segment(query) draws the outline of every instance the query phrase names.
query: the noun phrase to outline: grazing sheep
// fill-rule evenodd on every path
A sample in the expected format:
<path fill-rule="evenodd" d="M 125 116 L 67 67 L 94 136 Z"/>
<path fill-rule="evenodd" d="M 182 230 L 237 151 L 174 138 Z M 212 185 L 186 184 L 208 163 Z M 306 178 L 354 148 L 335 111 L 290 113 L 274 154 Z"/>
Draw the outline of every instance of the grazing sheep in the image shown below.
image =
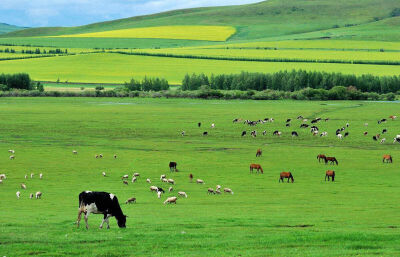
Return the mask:
<path fill-rule="evenodd" d="M 20 199 L 20 193 L 21 195 L 20 191 L 17 191 L 16 193 L 17 199 Z"/>
<path fill-rule="evenodd" d="M 96 154 L 95 157 L 97 159 L 100 157 Z"/>
<path fill-rule="evenodd" d="M 124 180 L 123 183 L 123 184 L 128 185 L 128 182 Z"/>
<path fill-rule="evenodd" d="M 72 153 L 76 155 L 77 154 L 79 153 L 75 150 L 73 150 Z"/>
<path fill-rule="evenodd" d="M 115 160 L 117 157 L 117 155 L 115 153 L 113 157 L 114 157 Z"/>
<path fill-rule="evenodd" d="M 103 177 L 106 177 L 106 173 L 104 172 L 102 172 Z"/>
<path fill-rule="evenodd" d="M 171 204 L 173 203 L 176 204 L 177 198 L 178 197 L 168 197 L 170 198 L 166 198 L 168 199 L 164 201 L 164 204 L 168 203 Z"/>
<path fill-rule="evenodd" d="M 140 173 L 134 173 L 133 176 L 138 177 L 140 177 Z"/>
<path fill-rule="evenodd" d="M 364 126 L 368 127 L 369 124 L 368 123 L 364 123 Z"/>
<path fill-rule="evenodd" d="M 173 187 L 169 187 L 169 192 L 172 192 L 173 191 Z"/>
<path fill-rule="evenodd" d="M 0 174 L 0 179 L 6 179 L 6 175 L 4 174 Z"/>
<path fill-rule="evenodd" d="M 34 176 L 34 173 L 32 173 L 30 174 L 31 180 Z"/>
<path fill-rule="evenodd" d="M 2 182 L 4 181 L 0 179 L 0 184 L 4 183 Z"/>
<path fill-rule="evenodd" d="M 168 181 L 167 179 L 168 183 L 173 184 L 174 186 L 175 183 L 173 179 L 168 179 Z"/>
<path fill-rule="evenodd" d="M 33 193 L 30 193 L 30 194 L 29 198 L 32 199 L 33 199 Z"/>
<path fill-rule="evenodd" d="M 8 152 L 14 154 L 15 152 L 15 151 L 10 149 L 9 151 L 8 149 Z"/>
<path fill-rule="evenodd" d="M 179 196 L 187 198 L 187 194 L 185 192 L 182 191 L 178 192 L 178 194 Z"/>
<path fill-rule="evenodd" d="M 339 134 L 338 133 L 337 138 L 341 140 L 342 138 L 343 140 L 343 138 L 342 134 Z"/>
<path fill-rule="evenodd" d="M 40 180 L 41 179 L 43 178 L 43 174 L 41 172 L 39 175 Z"/>
<path fill-rule="evenodd" d="M 14 154 L 13 156 L 12 154 L 9 158 L 10 160 L 14 160 L 15 158 Z"/>
<path fill-rule="evenodd" d="M 100 153 L 99 158 L 103 158 L 103 154 L 101 154 Z"/>
<path fill-rule="evenodd" d="M 364 136 L 368 135 L 368 132 L 366 130 L 363 134 Z"/>
<path fill-rule="evenodd" d="M 218 190 L 222 188 L 220 187 L 222 186 L 218 185 L 216 186 L 216 190 Z"/>
<path fill-rule="evenodd" d="M 220 189 L 216 189 L 215 192 L 217 194 L 221 194 L 221 193 Z"/>
<path fill-rule="evenodd" d="M 166 179 L 166 175 L 164 174 L 160 176 L 160 180 L 164 179 L 165 177 Z"/>
<path fill-rule="evenodd" d="M 25 184 L 23 183 L 21 183 L 21 187 L 22 189 L 26 189 L 27 188 Z"/>
<path fill-rule="evenodd" d="M 127 204 L 136 203 L 136 198 L 134 197 L 130 198 L 125 202 Z"/>
<path fill-rule="evenodd" d="M 211 128 L 215 128 L 215 124 L 213 122 L 211 125 Z"/>
<path fill-rule="evenodd" d="M 227 193 L 229 193 L 233 195 L 235 193 L 229 188 L 224 188 L 224 192 Z"/>
<path fill-rule="evenodd" d="M 157 192 L 158 191 L 158 187 L 154 186 L 150 186 L 150 191 L 153 191 Z"/>
<path fill-rule="evenodd" d="M 129 177 L 129 175 L 125 175 L 121 177 L 123 178 L 121 179 L 128 179 Z"/>
<path fill-rule="evenodd" d="M 39 191 L 37 192 L 36 193 L 35 198 L 37 199 L 41 199 L 42 194 L 43 193 Z"/>
<path fill-rule="evenodd" d="M 380 143 L 382 144 L 385 143 L 386 139 L 387 138 L 382 138 L 384 139 L 381 139 Z"/>
<path fill-rule="evenodd" d="M 130 182 L 134 183 L 138 180 L 137 179 L 136 177 L 132 177 L 132 181 Z"/>
<path fill-rule="evenodd" d="M 160 199 L 163 192 L 161 191 L 157 191 L 157 195 L 159 199 Z"/>
<path fill-rule="evenodd" d="M 181 134 L 183 136 L 185 136 L 185 131 L 182 131 Z"/>
<path fill-rule="evenodd" d="M 26 180 L 28 177 L 28 175 L 26 173 L 24 177 Z"/>
<path fill-rule="evenodd" d="M 168 183 L 168 179 L 164 178 L 163 177 L 162 182 L 167 183 Z"/>
<path fill-rule="evenodd" d="M 151 181 L 148 177 L 146 180 L 147 183 L 151 183 Z"/>
<path fill-rule="evenodd" d="M 198 184 L 204 184 L 204 181 L 200 179 L 197 179 L 196 182 Z"/>
<path fill-rule="evenodd" d="M 208 188 L 207 193 L 210 194 L 215 194 L 214 190 L 212 188 Z"/>

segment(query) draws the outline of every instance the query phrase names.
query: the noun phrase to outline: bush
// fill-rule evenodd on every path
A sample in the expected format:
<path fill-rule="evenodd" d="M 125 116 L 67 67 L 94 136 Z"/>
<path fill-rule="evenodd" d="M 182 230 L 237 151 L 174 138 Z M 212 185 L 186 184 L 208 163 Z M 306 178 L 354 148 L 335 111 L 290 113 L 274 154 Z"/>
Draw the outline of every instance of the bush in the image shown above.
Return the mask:
<path fill-rule="evenodd" d="M 104 87 L 102 86 L 97 86 L 96 85 L 95 90 L 98 91 L 104 90 Z"/>

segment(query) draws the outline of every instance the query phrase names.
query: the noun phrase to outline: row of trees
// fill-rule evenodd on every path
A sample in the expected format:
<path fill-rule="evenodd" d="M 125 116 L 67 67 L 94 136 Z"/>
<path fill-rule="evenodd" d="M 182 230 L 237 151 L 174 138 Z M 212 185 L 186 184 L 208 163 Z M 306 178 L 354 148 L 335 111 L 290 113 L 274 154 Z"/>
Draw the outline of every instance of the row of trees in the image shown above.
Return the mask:
<path fill-rule="evenodd" d="M 221 75 L 211 75 L 210 77 L 204 74 L 186 74 L 182 82 L 182 90 L 197 90 L 203 85 L 210 86 L 211 89 L 232 90 L 253 90 L 260 91 L 269 89 L 283 91 L 297 91 L 305 88 L 324 89 L 328 90 L 336 86 L 354 87 L 362 92 L 393 93 L 400 91 L 400 76 L 384 76 L 380 77 L 371 75 L 363 75 L 359 76 L 353 75 L 348 75 L 340 73 L 332 73 L 312 71 L 296 70 L 290 71 L 282 71 L 270 74 L 258 73 L 253 73 L 243 72 L 239 74 Z"/>
<path fill-rule="evenodd" d="M 29 74 L 23 73 L 20 73 L 16 74 L 0 74 L 0 91 L 7 91 L 12 89 L 33 90 L 43 91 L 44 90 L 43 85 L 39 82 L 33 82 L 30 77 Z"/>
<path fill-rule="evenodd" d="M 68 54 L 68 50 L 67 49 L 63 50 L 58 48 L 56 49 L 51 49 L 46 51 L 46 49 L 44 49 L 36 48 L 35 50 L 29 49 L 25 49 L 27 50 L 22 49 L 21 52 L 22 54 L 26 53 L 24 54 Z M 4 49 L 0 49 L 0 54 L 1 52 L 8 53 L 16 53 L 16 50 L 12 48 L 6 48 L 3 50 Z"/>
<path fill-rule="evenodd" d="M 124 86 L 126 90 L 131 91 L 157 91 L 168 90 L 169 88 L 169 84 L 167 80 L 158 78 L 151 78 L 145 77 L 142 81 L 136 80 L 132 78 L 130 82 L 125 82 Z"/>

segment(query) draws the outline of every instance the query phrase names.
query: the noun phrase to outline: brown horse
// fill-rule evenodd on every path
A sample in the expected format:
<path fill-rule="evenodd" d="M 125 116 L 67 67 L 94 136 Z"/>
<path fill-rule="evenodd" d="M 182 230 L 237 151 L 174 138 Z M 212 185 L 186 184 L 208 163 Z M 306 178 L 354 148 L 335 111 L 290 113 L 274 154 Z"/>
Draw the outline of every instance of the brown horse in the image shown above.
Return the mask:
<path fill-rule="evenodd" d="M 336 163 L 337 166 L 338 164 L 338 162 L 336 158 L 334 157 L 325 157 L 325 164 L 327 164 L 329 162 L 334 165 Z"/>
<path fill-rule="evenodd" d="M 279 183 L 280 182 L 282 181 L 282 183 L 284 182 L 284 178 L 287 178 L 287 182 L 289 183 L 290 178 L 293 184 L 294 180 L 293 176 L 291 172 L 281 172 L 280 175 Z"/>
<path fill-rule="evenodd" d="M 329 182 L 331 177 L 332 178 L 332 182 L 334 182 L 335 176 L 335 171 L 331 170 L 328 170 L 326 171 L 325 182 L 327 178 Z"/>
<path fill-rule="evenodd" d="M 262 150 L 260 149 L 258 149 L 256 153 L 256 157 L 261 157 L 262 155 Z"/>
<path fill-rule="evenodd" d="M 392 160 L 392 156 L 390 155 L 383 155 L 383 162 L 387 161 L 385 162 L 388 163 L 392 163 L 393 161 Z"/>
<path fill-rule="evenodd" d="M 317 158 L 320 163 L 321 159 L 324 160 L 325 160 L 326 156 L 323 154 L 319 154 L 317 157 Z"/>
<path fill-rule="evenodd" d="M 261 174 L 263 174 L 263 170 L 260 164 L 251 164 L 250 167 L 250 173 L 253 173 L 253 169 L 257 169 L 257 173 L 259 173 L 261 170 Z"/>

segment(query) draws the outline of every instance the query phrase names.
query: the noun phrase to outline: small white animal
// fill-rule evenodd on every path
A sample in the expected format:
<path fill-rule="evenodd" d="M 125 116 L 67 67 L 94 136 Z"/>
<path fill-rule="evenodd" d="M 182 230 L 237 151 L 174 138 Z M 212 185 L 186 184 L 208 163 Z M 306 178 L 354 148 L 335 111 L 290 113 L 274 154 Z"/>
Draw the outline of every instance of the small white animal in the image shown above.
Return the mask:
<path fill-rule="evenodd" d="M 104 172 L 102 172 L 102 174 L 105 178 L 106 177 L 106 173 Z"/>
<path fill-rule="evenodd" d="M 41 199 L 42 194 L 43 193 L 39 191 L 37 192 L 36 193 L 35 198 L 37 199 Z"/>
<path fill-rule="evenodd" d="M 30 194 L 30 199 L 33 199 L 33 193 Z"/>
<path fill-rule="evenodd" d="M 4 174 L 0 174 L 0 179 L 6 179 L 6 175 Z"/>
<path fill-rule="evenodd" d="M 34 173 L 32 173 L 30 174 L 31 180 L 34 176 Z"/>
<path fill-rule="evenodd" d="M 21 183 L 21 187 L 22 189 L 26 189 L 26 185 L 23 183 Z"/>
<path fill-rule="evenodd" d="M 16 193 L 17 199 L 20 199 L 20 193 L 21 195 L 20 191 L 17 191 Z"/>
<path fill-rule="evenodd" d="M 169 187 L 169 192 L 172 192 L 173 191 L 173 187 Z"/>
<path fill-rule="evenodd" d="M 14 154 L 13 156 L 12 154 L 9 158 L 11 159 L 9 160 L 14 160 L 15 158 Z"/>
<path fill-rule="evenodd" d="M 151 183 L 151 181 L 148 177 L 146 180 L 147 183 Z"/>
<path fill-rule="evenodd" d="M 11 153 L 14 154 L 15 152 L 15 151 L 10 149 L 10 150 L 7 151 Z"/>
<path fill-rule="evenodd" d="M 136 182 L 137 178 L 135 177 L 133 177 L 131 182 L 133 183 Z"/>
<path fill-rule="evenodd" d="M 72 151 L 73 154 L 77 154 L 78 152 L 75 150 Z"/>
<path fill-rule="evenodd" d="M 185 192 L 181 191 L 177 193 L 179 194 L 177 195 L 187 198 L 187 194 Z"/>
<path fill-rule="evenodd" d="M 162 191 L 157 191 L 157 195 L 159 199 L 160 197 L 161 199 Z"/>
<path fill-rule="evenodd" d="M 43 174 L 41 172 L 39 175 L 40 180 L 41 179 L 43 178 Z"/>

